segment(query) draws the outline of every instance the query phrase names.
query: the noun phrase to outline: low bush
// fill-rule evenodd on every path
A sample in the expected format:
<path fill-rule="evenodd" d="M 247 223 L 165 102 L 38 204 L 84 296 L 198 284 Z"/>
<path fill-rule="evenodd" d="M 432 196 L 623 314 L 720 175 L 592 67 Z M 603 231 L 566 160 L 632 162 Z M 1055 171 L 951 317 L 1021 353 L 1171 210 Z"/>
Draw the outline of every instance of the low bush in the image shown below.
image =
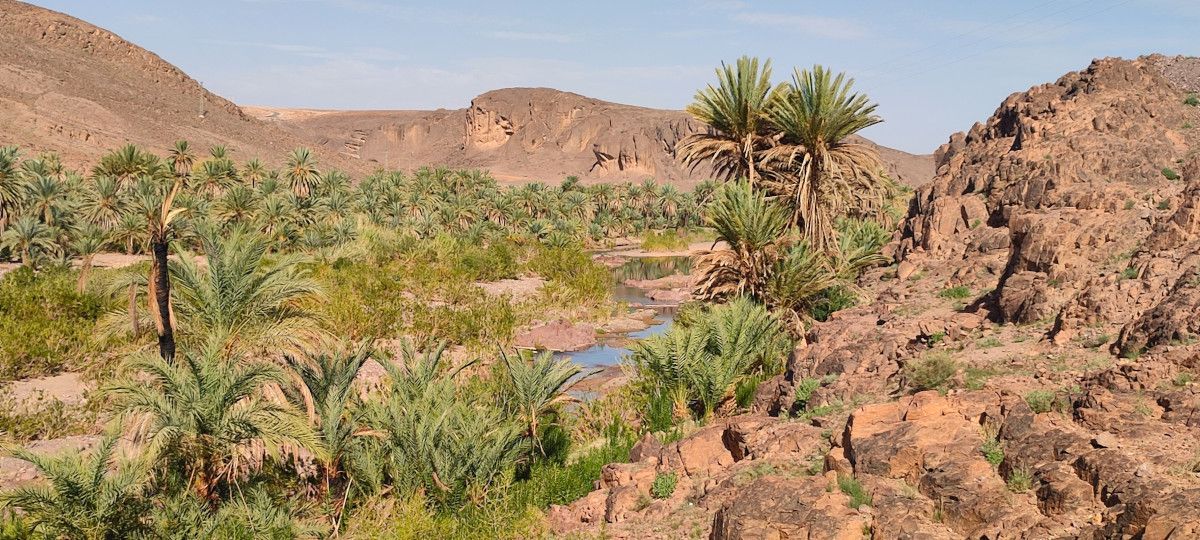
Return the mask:
<path fill-rule="evenodd" d="M 1035 390 L 1026 394 L 1024 398 L 1029 407 L 1036 413 L 1045 413 L 1053 410 L 1057 397 L 1055 392 L 1047 390 Z"/>
<path fill-rule="evenodd" d="M 959 365 L 949 354 L 940 352 L 927 354 L 921 358 L 906 365 L 904 369 L 904 375 L 909 387 L 915 391 L 930 390 L 937 390 L 942 391 L 947 389 L 952 379 L 959 369 Z"/>
<path fill-rule="evenodd" d="M 655 477 L 650 490 L 652 496 L 656 499 L 668 499 L 674 492 L 677 485 L 677 475 L 673 472 L 660 473 Z"/>
<path fill-rule="evenodd" d="M 849 497 L 848 505 L 852 508 L 857 509 L 863 506 L 870 506 L 873 502 L 871 496 L 856 478 L 851 475 L 844 474 L 838 476 L 838 487 L 842 493 Z"/>
<path fill-rule="evenodd" d="M 969 298 L 972 293 L 970 288 L 965 286 L 960 285 L 947 288 L 939 292 L 939 296 L 943 298 L 954 299 L 959 300 Z"/>

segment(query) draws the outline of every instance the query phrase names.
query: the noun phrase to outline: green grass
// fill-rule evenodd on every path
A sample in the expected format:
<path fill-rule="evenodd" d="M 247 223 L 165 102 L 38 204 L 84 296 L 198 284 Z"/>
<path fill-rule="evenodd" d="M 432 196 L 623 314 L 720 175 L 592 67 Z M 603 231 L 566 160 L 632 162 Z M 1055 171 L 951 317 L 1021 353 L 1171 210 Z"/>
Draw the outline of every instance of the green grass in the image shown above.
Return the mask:
<path fill-rule="evenodd" d="M 673 472 L 659 473 L 655 478 L 651 486 L 650 493 L 656 499 L 667 499 L 673 494 L 677 486 L 678 476 Z"/>
<path fill-rule="evenodd" d="M 1121 273 L 1120 279 L 1124 280 L 1129 279 L 1134 279 L 1138 277 L 1139 272 L 1137 268 L 1133 266 L 1127 266 Z"/>
<path fill-rule="evenodd" d="M 851 475 L 838 475 L 838 487 L 842 493 L 849 497 L 848 505 L 852 508 L 857 509 L 863 506 L 870 506 L 872 503 L 872 497 L 855 477 Z"/>
<path fill-rule="evenodd" d="M 108 308 L 107 303 L 97 295 L 77 292 L 76 272 L 58 269 L 35 272 L 27 266 L 4 274 L 0 282 L 0 381 L 48 375 L 69 367 L 80 367 L 92 353 L 100 350 L 103 345 L 94 338 L 96 321 Z"/>
<path fill-rule="evenodd" d="M 1172 169 L 1168 167 L 1161 168 L 1161 174 L 1166 178 L 1171 181 L 1175 181 L 1180 179 L 1180 175 Z"/>
<path fill-rule="evenodd" d="M 682 250 L 687 248 L 691 240 L 690 235 L 685 232 L 680 232 L 672 229 L 661 231 L 656 231 L 652 230 L 645 233 L 641 245 L 642 249 L 648 251 L 669 251 Z"/>
<path fill-rule="evenodd" d="M 30 407 L 30 412 L 19 411 L 17 405 L 6 399 L 0 402 L 0 442 L 17 443 L 57 438 L 72 435 L 87 434 L 96 424 L 98 415 L 96 407 L 76 406 L 69 406 L 54 398 L 37 406 Z"/>
<path fill-rule="evenodd" d="M 988 440 L 980 447 L 980 451 L 988 462 L 994 467 L 998 467 L 1005 457 L 1005 453 L 1002 444 L 997 440 L 992 439 Z"/>
<path fill-rule="evenodd" d="M 999 347 L 1003 345 L 999 338 L 995 336 L 990 336 L 977 342 L 977 346 L 984 349 L 991 348 Z"/>
<path fill-rule="evenodd" d="M 1194 93 L 1190 93 L 1184 100 L 1183 103 L 1186 105 L 1195 107 L 1200 105 L 1200 96 Z"/>

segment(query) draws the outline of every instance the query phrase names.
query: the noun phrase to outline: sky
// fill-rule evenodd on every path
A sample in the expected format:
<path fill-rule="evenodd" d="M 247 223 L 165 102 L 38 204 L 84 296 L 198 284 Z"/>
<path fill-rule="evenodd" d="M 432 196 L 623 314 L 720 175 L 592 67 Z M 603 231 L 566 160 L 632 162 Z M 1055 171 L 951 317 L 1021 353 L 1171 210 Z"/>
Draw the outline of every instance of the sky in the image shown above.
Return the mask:
<path fill-rule="evenodd" d="M 657 108 L 683 109 L 700 88 L 715 81 L 714 68 L 743 54 L 773 59 L 776 80 L 787 80 L 794 69 L 820 64 L 855 77 L 855 88 L 877 102 L 884 122 L 862 133 L 878 143 L 916 153 L 930 153 L 952 133 L 988 118 L 1006 96 L 1086 67 L 1094 57 L 1135 57 L 1150 52 L 1200 55 L 1200 0 L 866 0 L 837 2 L 722 0 L 498 1 L 274 0 L 120 0 L 32 0 L 36 4 L 75 16 L 114 32 L 181 68 L 210 90 L 240 104 L 332 109 L 458 109 L 485 90 L 541 85 L 610 101 Z"/>

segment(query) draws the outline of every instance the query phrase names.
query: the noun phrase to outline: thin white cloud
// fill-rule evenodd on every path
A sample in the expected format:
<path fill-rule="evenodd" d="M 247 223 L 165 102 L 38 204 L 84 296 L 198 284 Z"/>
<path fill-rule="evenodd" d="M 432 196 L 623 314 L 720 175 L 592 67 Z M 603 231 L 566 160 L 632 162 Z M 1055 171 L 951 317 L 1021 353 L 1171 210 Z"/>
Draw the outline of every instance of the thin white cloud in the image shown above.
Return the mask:
<path fill-rule="evenodd" d="M 758 12 L 745 12 L 734 15 L 734 20 L 751 25 L 789 28 L 807 34 L 834 39 L 856 39 L 866 35 L 865 29 L 855 22 L 843 19 L 825 17 Z"/>
<path fill-rule="evenodd" d="M 576 41 L 575 37 L 567 34 L 536 32 L 504 31 L 494 31 L 486 34 L 487 36 L 498 39 L 513 41 L 532 41 L 562 43 L 568 43 Z"/>

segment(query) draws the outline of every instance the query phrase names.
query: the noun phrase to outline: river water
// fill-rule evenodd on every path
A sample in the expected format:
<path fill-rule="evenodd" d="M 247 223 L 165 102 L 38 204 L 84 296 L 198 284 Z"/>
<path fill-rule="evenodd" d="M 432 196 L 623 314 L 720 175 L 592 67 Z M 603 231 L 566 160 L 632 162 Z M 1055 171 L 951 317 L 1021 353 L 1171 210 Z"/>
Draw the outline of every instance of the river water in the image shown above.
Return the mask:
<path fill-rule="evenodd" d="M 596 345 L 582 351 L 555 353 L 556 358 L 569 358 L 586 368 L 600 368 L 619 365 L 623 357 L 631 352 L 626 345 L 632 340 L 637 340 L 666 332 L 671 327 L 677 307 L 663 307 L 645 295 L 643 290 L 623 284 L 627 279 L 652 280 L 675 274 L 687 274 L 690 270 L 690 258 L 685 256 L 677 257 L 645 258 L 634 258 L 623 264 L 612 269 L 612 294 L 614 299 L 627 303 L 631 309 L 639 309 L 653 305 L 656 313 L 654 324 L 645 329 L 627 334 L 603 337 Z"/>

